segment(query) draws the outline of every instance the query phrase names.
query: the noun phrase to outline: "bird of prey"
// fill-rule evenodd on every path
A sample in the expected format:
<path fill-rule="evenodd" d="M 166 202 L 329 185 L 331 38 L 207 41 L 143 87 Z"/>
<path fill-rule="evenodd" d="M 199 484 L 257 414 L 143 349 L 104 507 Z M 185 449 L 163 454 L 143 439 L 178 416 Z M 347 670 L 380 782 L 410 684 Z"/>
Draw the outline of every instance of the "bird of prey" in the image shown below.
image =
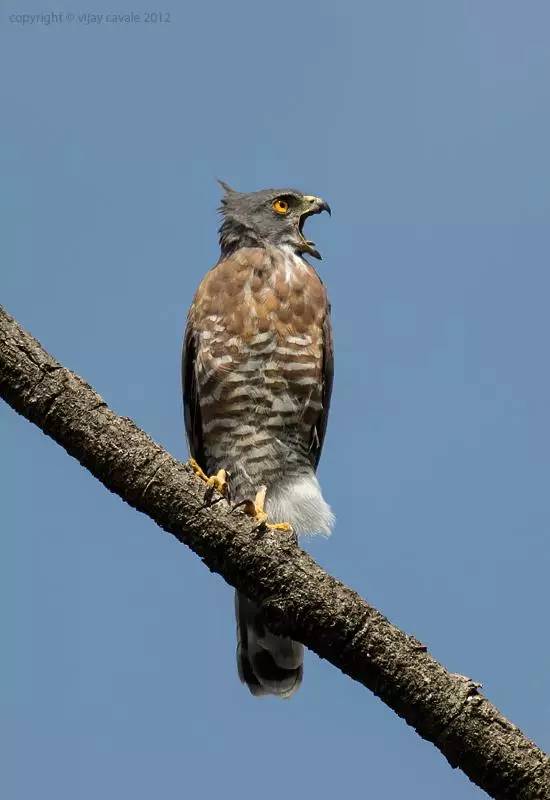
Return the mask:
<path fill-rule="evenodd" d="M 202 280 L 189 311 L 184 341 L 182 370 L 185 422 L 192 466 L 201 478 L 239 503 L 256 519 L 274 529 L 306 533 L 330 533 L 334 518 L 315 475 L 325 435 L 333 378 L 333 352 L 329 304 L 325 287 L 305 256 L 321 257 L 314 243 L 302 235 L 305 218 L 331 208 L 323 199 L 292 189 L 269 189 L 248 193 L 237 192 L 221 181 L 224 192 L 220 209 L 222 221 L 219 231 L 221 258 Z M 236 600 L 238 673 L 253 695 L 291 696 L 300 686 L 303 670 L 303 646 L 287 637 L 276 636 L 263 626 L 258 605 L 237 591 Z"/>

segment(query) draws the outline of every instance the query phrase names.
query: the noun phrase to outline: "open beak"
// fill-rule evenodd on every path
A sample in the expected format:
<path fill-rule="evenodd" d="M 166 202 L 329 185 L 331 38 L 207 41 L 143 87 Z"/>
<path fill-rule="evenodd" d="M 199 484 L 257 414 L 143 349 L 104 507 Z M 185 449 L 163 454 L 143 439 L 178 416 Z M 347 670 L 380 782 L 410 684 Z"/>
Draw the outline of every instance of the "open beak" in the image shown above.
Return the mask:
<path fill-rule="evenodd" d="M 303 251 L 308 253 L 319 260 L 322 258 L 313 241 L 307 240 L 303 235 L 303 227 L 306 219 L 310 216 L 326 211 L 331 215 L 331 210 L 329 204 L 321 198 L 314 196 L 304 196 L 303 200 L 305 208 L 303 212 L 300 216 L 298 227 L 300 236 L 302 240 Z"/>

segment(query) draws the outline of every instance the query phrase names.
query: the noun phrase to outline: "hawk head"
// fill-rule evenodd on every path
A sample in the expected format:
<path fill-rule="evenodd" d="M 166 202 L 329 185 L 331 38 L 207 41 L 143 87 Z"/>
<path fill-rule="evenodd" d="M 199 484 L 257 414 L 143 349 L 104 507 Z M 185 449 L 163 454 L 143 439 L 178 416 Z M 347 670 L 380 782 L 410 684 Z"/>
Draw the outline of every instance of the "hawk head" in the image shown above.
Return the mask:
<path fill-rule="evenodd" d="M 310 195 L 305 195 L 296 189 L 267 189 L 250 193 L 237 192 L 223 182 L 219 181 L 225 193 L 221 201 L 220 211 L 223 217 L 219 232 L 222 252 L 225 256 L 242 246 L 264 246 L 268 244 L 275 246 L 288 246 L 298 253 L 307 253 L 321 260 L 321 256 L 314 243 L 303 236 L 303 226 L 307 217 L 325 210 L 330 214 L 330 206 L 321 198 Z"/>

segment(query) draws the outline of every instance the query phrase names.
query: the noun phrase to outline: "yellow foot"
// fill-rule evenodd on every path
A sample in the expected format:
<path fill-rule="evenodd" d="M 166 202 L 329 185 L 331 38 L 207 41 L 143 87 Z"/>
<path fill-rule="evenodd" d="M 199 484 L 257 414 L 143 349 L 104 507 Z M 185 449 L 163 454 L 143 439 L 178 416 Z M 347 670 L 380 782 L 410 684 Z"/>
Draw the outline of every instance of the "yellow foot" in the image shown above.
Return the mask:
<path fill-rule="evenodd" d="M 268 529 L 286 532 L 291 532 L 293 527 L 287 522 L 271 523 L 267 523 L 268 516 L 264 509 L 266 492 L 266 486 L 261 486 L 257 493 L 254 501 L 248 500 L 243 503 L 243 510 L 252 517 L 260 524 L 264 524 Z"/>
<path fill-rule="evenodd" d="M 266 525 L 268 529 L 279 531 L 291 533 L 292 531 L 292 526 L 287 522 L 282 522 L 278 523 L 267 523 Z"/>
<path fill-rule="evenodd" d="M 214 488 L 217 491 L 224 496 L 228 496 L 228 473 L 223 469 L 219 470 L 215 475 L 207 476 L 195 459 L 191 458 L 187 463 L 198 477 L 210 487 Z"/>

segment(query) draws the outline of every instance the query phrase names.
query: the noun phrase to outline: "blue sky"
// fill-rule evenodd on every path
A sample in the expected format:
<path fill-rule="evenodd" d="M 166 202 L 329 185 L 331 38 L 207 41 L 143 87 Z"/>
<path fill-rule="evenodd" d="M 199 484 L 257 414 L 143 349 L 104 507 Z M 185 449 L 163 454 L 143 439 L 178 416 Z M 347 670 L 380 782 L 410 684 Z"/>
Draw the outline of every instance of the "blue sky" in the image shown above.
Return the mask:
<path fill-rule="evenodd" d="M 309 542 L 308 548 L 329 571 L 351 585 L 402 628 L 420 638 L 447 667 L 483 683 L 486 695 L 543 748 L 550 749 L 550 643 L 548 629 L 550 551 L 548 322 L 550 219 L 549 5 L 541 1 L 324 3 L 166 5 L 170 23 L 20 23 L 11 15 L 49 10 L 3 0 L 0 24 L 1 301 L 57 358 L 89 380 L 115 410 L 135 421 L 179 458 L 185 458 L 178 359 L 186 311 L 201 276 L 217 260 L 217 176 L 244 190 L 291 184 L 330 200 L 334 216 L 310 219 L 307 229 L 325 256 L 319 268 L 332 299 L 336 350 L 335 392 L 320 477 L 338 520 L 332 539 Z M 232 590 L 178 543 L 111 495 L 52 442 L 2 404 L 2 535 L 0 539 L 0 617 L 3 641 L 0 689 L 1 791 L 11 800 L 234 796 L 278 800 L 282 793 L 321 799 L 366 793 L 370 797 L 463 800 L 485 796 L 371 694 L 308 653 L 303 688 L 290 702 L 253 700 L 236 678 Z M 77 12 L 119 13 L 133 10 L 120 3 L 91 1 Z M 67 15 L 73 8 L 60 2 L 50 10 Z M 136 0 L 135 13 L 152 10 Z"/>

